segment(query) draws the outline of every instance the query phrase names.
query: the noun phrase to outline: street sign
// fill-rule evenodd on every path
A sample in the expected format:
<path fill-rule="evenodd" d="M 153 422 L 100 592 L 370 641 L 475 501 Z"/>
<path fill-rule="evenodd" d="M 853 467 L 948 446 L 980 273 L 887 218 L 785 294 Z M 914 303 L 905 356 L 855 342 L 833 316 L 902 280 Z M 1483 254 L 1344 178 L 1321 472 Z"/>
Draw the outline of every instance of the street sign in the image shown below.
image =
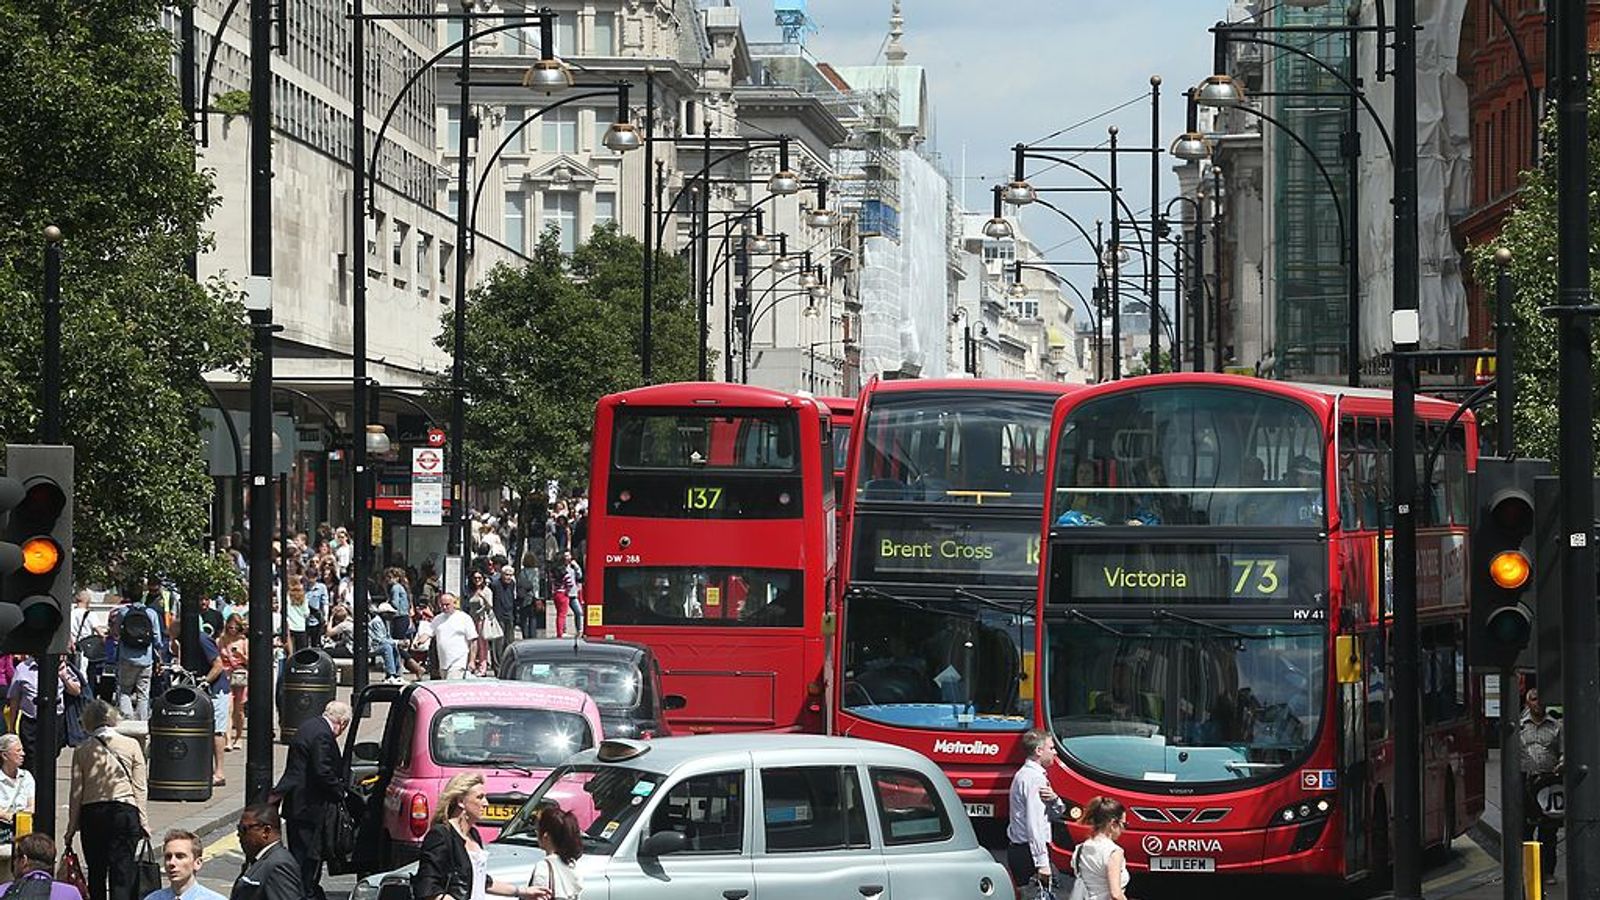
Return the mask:
<path fill-rule="evenodd" d="M 429 447 L 438 448 L 444 447 L 446 443 L 446 434 L 444 430 L 436 428 L 429 428 L 427 432 L 427 442 Z"/>
<path fill-rule="evenodd" d="M 411 496 L 411 524 L 423 526 L 438 526 L 443 524 L 444 488 L 445 477 L 444 466 L 444 451 L 437 448 L 413 448 Z"/>
<path fill-rule="evenodd" d="M 1537 804 L 1543 815 L 1549 818 L 1563 818 L 1565 809 L 1564 785 L 1560 783 L 1553 783 L 1540 788 L 1536 791 L 1535 798 Z"/>

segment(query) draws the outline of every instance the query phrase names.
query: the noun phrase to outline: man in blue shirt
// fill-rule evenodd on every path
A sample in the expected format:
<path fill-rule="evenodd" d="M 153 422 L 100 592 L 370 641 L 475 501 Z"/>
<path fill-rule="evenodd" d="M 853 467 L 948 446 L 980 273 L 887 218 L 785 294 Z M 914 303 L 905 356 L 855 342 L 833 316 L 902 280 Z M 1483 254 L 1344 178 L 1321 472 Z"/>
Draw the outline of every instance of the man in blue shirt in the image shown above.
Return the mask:
<path fill-rule="evenodd" d="M 118 652 L 116 685 L 118 706 L 124 718 L 147 720 L 149 716 L 151 683 L 159 647 L 165 645 L 160 614 L 145 603 L 144 597 L 136 597 L 114 612 L 110 630 L 118 642 Z"/>
<path fill-rule="evenodd" d="M 225 900 L 224 896 L 199 884 L 198 873 L 203 864 L 203 846 L 201 840 L 192 832 L 181 830 L 172 830 L 165 835 L 163 848 L 164 872 L 168 880 L 168 886 L 149 893 L 143 900 Z"/>

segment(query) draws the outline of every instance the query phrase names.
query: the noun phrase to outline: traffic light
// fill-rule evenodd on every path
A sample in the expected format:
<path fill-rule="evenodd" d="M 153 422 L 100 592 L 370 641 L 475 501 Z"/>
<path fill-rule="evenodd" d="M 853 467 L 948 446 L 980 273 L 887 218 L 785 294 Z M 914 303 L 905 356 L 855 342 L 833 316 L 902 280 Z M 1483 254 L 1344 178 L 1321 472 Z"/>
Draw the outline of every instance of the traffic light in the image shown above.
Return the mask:
<path fill-rule="evenodd" d="M 0 590 L 0 651 L 35 654 L 66 652 L 68 610 L 72 607 L 72 502 L 74 452 L 71 446 L 7 445 L 7 475 L 0 478 L 0 566 L 4 586 Z"/>
<path fill-rule="evenodd" d="M 1473 570 L 1470 649 L 1475 665 L 1514 666 L 1531 639 L 1534 627 L 1534 572 L 1537 561 L 1535 530 L 1535 478 L 1550 473 L 1548 460 L 1480 457 L 1474 482 L 1475 500 L 1470 555 Z"/>

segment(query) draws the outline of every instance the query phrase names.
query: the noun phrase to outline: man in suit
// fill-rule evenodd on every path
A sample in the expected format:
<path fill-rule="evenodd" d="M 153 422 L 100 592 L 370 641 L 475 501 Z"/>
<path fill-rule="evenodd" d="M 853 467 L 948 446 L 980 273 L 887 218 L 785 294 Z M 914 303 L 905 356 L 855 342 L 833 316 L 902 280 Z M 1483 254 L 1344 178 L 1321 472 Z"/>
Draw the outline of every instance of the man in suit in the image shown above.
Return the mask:
<path fill-rule="evenodd" d="M 342 801 L 345 791 L 341 754 L 337 742 L 352 720 L 352 708 L 346 703 L 334 699 L 327 704 L 321 716 L 306 721 L 299 728 L 289 747 L 284 773 L 273 792 L 281 801 L 281 815 L 287 822 L 288 849 L 299 865 L 299 878 L 308 900 L 326 900 L 320 884 L 324 820 L 330 805 Z"/>
<path fill-rule="evenodd" d="M 237 829 L 240 844 L 246 856 L 246 862 L 230 893 L 230 900 L 301 900 L 303 893 L 299 863 L 282 842 L 279 816 L 271 803 L 261 803 L 244 808 Z"/>

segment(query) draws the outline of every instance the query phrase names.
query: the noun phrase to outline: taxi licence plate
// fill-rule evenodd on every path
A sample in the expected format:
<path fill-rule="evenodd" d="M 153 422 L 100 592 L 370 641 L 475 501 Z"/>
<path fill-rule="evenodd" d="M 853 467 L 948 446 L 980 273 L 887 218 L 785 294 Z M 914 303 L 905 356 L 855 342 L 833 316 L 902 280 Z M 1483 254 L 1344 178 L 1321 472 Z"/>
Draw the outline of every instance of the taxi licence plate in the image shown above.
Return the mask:
<path fill-rule="evenodd" d="M 995 809 L 994 804 L 986 803 L 968 803 L 964 804 L 967 815 L 972 818 L 993 818 L 995 815 Z"/>
<path fill-rule="evenodd" d="M 517 810 L 516 806 L 504 804 L 490 804 L 485 806 L 484 821 L 499 822 L 507 821 L 514 816 Z"/>
<path fill-rule="evenodd" d="M 1149 867 L 1151 871 L 1160 872 L 1215 872 L 1215 858 L 1181 857 L 1149 857 Z"/>

